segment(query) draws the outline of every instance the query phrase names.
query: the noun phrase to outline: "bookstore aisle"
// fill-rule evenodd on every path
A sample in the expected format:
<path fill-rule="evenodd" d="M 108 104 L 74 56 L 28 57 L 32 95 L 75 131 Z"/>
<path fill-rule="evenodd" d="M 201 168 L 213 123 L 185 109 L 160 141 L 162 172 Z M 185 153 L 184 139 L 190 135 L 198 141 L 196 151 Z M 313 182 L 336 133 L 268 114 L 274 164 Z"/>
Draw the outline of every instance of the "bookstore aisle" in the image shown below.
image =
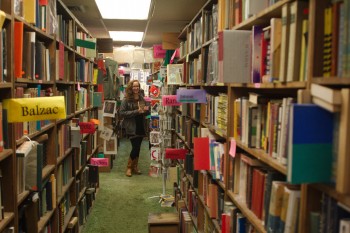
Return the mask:
<path fill-rule="evenodd" d="M 126 139 L 121 139 L 117 156 L 113 163 L 113 168 L 110 173 L 100 173 L 100 187 L 97 193 L 95 201 L 82 232 L 83 233 L 93 233 L 97 232 L 106 233 L 148 233 L 148 214 L 160 212 L 172 212 L 176 209 L 172 207 L 169 208 L 160 206 L 158 198 L 148 198 L 162 193 L 162 177 L 149 177 L 148 172 L 150 163 L 149 154 L 149 144 L 147 140 L 144 140 L 141 148 L 139 166 L 143 175 L 134 175 L 131 177 L 125 177 L 125 169 L 131 146 L 130 142 Z M 167 184 L 167 193 L 172 194 L 172 185 Z"/>

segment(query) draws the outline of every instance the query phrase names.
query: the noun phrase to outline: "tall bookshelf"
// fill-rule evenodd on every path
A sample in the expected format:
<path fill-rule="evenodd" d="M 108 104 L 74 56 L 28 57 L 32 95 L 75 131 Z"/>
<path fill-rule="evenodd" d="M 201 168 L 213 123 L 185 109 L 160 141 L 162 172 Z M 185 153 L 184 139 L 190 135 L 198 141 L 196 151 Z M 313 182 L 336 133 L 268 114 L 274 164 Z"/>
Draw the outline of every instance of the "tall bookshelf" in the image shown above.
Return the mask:
<path fill-rule="evenodd" d="M 52 96 L 64 96 L 67 115 L 65 119 L 23 123 L 8 123 L 4 121 L 7 115 L 2 111 L 1 134 L 4 146 L 0 153 L 1 187 L 1 206 L 2 214 L 0 222 L 0 231 L 19 232 L 21 226 L 25 223 L 29 232 L 46 232 L 49 227 L 51 232 L 78 232 L 86 220 L 86 216 L 96 193 L 91 187 L 97 187 L 89 182 L 89 160 L 98 150 L 97 139 L 97 133 L 83 135 L 80 147 L 72 147 L 70 142 L 71 134 L 71 127 L 77 121 L 86 122 L 93 118 L 98 118 L 97 113 L 98 109 L 92 106 L 91 99 L 94 91 L 97 91 L 97 85 L 93 80 L 93 71 L 97 66 L 94 61 L 83 49 L 76 46 L 75 41 L 79 33 L 80 38 L 85 39 L 91 38 L 90 34 L 60 0 L 49 0 L 46 5 L 38 5 L 36 12 L 35 7 L 38 1 L 27 1 L 21 6 L 17 0 L 1 1 L 0 10 L 5 13 L 5 20 L 2 28 L 1 39 L 1 57 L 0 102 L 6 99 L 29 97 Z M 15 150 L 28 140 L 36 141 L 41 145 L 42 159 L 41 179 L 38 178 L 38 191 L 29 191 L 19 185 L 19 177 L 22 172 L 18 164 L 19 158 Z M 79 63 L 84 64 L 85 75 L 80 79 Z M 52 202 L 48 207 L 46 196 L 50 191 Z M 17 50 L 22 47 L 22 58 L 18 57 Z M 18 40 L 18 32 L 23 35 L 22 40 Z M 35 50 L 37 57 L 29 50 Z M 28 38 L 33 38 L 32 43 Z"/>
<path fill-rule="evenodd" d="M 180 58 L 177 62 L 183 64 L 183 84 L 178 87 L 187 89 L 200 88 L 207 92 L 208 104 L 184 104 L 175 114 L 175 130 L 174 137 L 176 146 L 188 149 L 190 158 L 185 160 L 180 166 L 182 180 L 179 186 L 197 232 L 226 232 L 220 214 L 226 211 L 235 215 L 234 225 L 238 224 L 237 213 L 249 224 L 245 225 L 259 232 L 267 232 L 267 219 L 270 203 L 257 210 L 258 201 L 251 199 L 252 191 L 242 186 L 240 170 L 248 168 L 248 172 L 261 172 L 266 177 L 271 173 L 276 173 L 284 183 L 283 190 L 287 189 L 294 195 L 300 195 L 298 208 L 294 210 L 296 218 L 294 224 L 301 233 L 313 232 L 316 226 L 335 230 L 339 229 L 341 219 L 349 215 L 350 204 L 348 200 L 350 187 L 348 177 L 349 151 L 346 145 L 349 141 L 349 77 L 347 56 L 338 52 L 348 47 L 349 41 L 347 34 L 348 26 L 345 22 L 348 18 L 349 1 L 293 1 L 289 0 L 273 1 L 240 1 L 208 0 L 195 17 L 179 34 L 180 46 Z M 261 108 L 268 108 L 277 113 L 274 125 L 281 124 L 282 119 L 278 119 L 278 112 L 288 108 L 291 97 L 294 103 L 316 103 L 315 98 L 311 92 L 311 84 L 319 84 L 341 94 L 342 103 L 339 108 L 331 113 L 335 124 L 332 147 L 337 149 L 333 154 L 333 180 L 326 183 L 303 183 L 295 185 L 286 182 L 290 168 L 287 154 L 282 152 L 285 146 L 273 141 L 273 137 L 280 138 L 281 134 L 276 127 L 276 136 L 268 135 L 271 148 L 260 139 L 259 146 L 252 143 L 250 126 L 255 123 L 250 122 L 242 129 L 244 121 L 237 125 L 237 118 L 243 102 L 251 107 L 246 108 L 246 114 L 253 114 Z M 200 128 L 208 130 L 216 142 L 223 145 L 225 149 L 222 154 L 223 166 L 219 167 L 219 178 L 210 170 L 193 171 L 193 138 L 201 136 Z M 269 56 L 255 49 L 266 44 L 273 49 L 272 39 L 275 34 L 279 40 L 286 37 L 292 41 L 279 46 L 291 46 L 279 57 L 278 62 L 271 60 L 265 66 L 259 59 L 258 67 L 260 74 L 258 80 L 252 78 L 256 64 L 252 58 L 247 77 L 242 81 L 237 75 L 237 70 L 227 68 L 247 56 L 258 57 Z M 250 54 L 245 54 L 243 50 L 237 54 L 224 54 L 229 51 L 235 51 L 227 44 L 220 48 L 220 43 L 231 38 L 219 33 L 225 29 L 228 35 L 233 32 L 247 32 L 253 38 L 260 36 L 259 43 L 244 44 L 240 40 L 239 47 L 250 46 Z M 211 208 L 207 198 L 210 193 L 207 189 L 209 185 L 215 185 L 221 200 L 214 205 L 218 209 L 217 215 L 211 215 Z M 254 110 L 253 101 L 249 97 L 258 95 L 269 100 L 269 105 L 258 104 L 258 110 Z M 213 103 L 220 104 L 226 103 L 222 96 L 227 96 L 226 122 L 217 121 L 224 107 L 215 106 L 212 110 Z M 292 31 L 288 33 L 283 26 L 293 10 L 299 12 L 298 19 L 289 24 L 285 23 Z M 229 154 L 233 140 L 236 145 L 234 155 Z M 224 55 L 210 53 L 222 49 Z M 252 174 L 248 179 L 255 184 Z M 337 212 L 347 212 L 343 217 Z M 251 6 L 242 9 L 238 6 Z M 329 40 L 331 36 L 331 44 L 327 47 Z M 242 193 L 242 189 L 251 194 Z M 275 68 L 282 69 L 286 68 L 284 72 Z M 251 184 L 250 188 L 257 191 Z M 285 212 L 289 209 L 283 206 Z M 286 128 L 287 133 L 292 129 Z M 282 197 L 287 196 L 284 191 Z"/>

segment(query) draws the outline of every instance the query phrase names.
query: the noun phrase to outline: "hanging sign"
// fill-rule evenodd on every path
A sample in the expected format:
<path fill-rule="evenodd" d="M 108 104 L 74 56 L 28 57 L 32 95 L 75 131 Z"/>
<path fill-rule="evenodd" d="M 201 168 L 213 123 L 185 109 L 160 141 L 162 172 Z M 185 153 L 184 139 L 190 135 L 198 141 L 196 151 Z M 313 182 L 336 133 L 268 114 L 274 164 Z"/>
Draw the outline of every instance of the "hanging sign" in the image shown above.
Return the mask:
<path fill-rule="evenodd" d="M 91 158 L 91 165 L 93 165 L 101 167 L 108 167 L 109 165 L 109 159 L 107 158 Z"/>
<path fill-rule="evenodd" d="M 79 125 L 80 129 L 80 133 L 83 134 L 87 133 L 88 134 L 94 134 L 96 130 L 95 125 L 94 123 L 90 122 L 80 122 Z"/>
<path fill-rule="evenodd" d="M 15 122 L 23 122 L 45 120 L 62 119 L 66 119 L 66 113 L 64 97 L 62 96 L 56 96 L 54 97 L 47 97 L 25 98 L 19 98 L 7 99 L 3 100 L 3 108 L 7 109 L 8 115 L 8 122 L 12 123 Z"/>
<path fill-rule="evenodd" d="M 181 103 L 206 103 L 206 91 L 202 89 L 178 89 L 177 92 L 177 101 Z"/>
<path fill-rule="evenodd" d="M 153 45 L 153 57 L 156 58 L 164 58 L 166 53 L 166 49 L 165 51 L 162 47 L 162 44 L 156 44 L 158 45 Z"/>
<path fill-rule="evenodd" d="M 177 96 L 175 95 L 163 95 L 162 98 L 162 106 L 179 106 L 182 104 L 178 102 L 177 101 Z"/>
<path fill-rule="evenodd" d="M 185 159 L 187 151 L 186 149 L 178 149 L 170 148 L 166 148 L 165 151 L 165 158 L 168 159 Z"/>

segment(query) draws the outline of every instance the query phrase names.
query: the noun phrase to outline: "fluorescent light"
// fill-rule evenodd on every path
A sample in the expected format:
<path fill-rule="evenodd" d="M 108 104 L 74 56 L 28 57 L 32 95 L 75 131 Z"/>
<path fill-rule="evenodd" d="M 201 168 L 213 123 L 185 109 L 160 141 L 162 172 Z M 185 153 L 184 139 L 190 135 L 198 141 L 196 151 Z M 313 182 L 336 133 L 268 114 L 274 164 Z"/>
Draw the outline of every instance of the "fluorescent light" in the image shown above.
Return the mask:
<path fill-rule="evenodd" d="M 146 20 L 148 17 L 151 0 L 95 0 L 96 3 L 102 16 L 102 18 L 107 19 L 131 19 Z"/>
<path fill-rule="evenodd" d="M 109 31 L 110 36 L 113 40 L 114 41 L 127 41 L 140 42 L 142 39 L 144 32 L 126 31 Z"/>

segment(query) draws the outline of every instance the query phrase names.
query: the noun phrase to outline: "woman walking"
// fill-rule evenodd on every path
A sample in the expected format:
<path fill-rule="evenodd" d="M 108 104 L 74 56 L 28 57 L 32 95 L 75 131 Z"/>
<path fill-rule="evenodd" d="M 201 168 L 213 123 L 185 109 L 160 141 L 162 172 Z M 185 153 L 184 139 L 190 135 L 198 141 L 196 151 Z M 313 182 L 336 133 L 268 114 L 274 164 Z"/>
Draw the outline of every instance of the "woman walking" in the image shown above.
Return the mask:
<path fill-rule="evenodd" d="M 121 104 L 120 111 L 120 115 L 123 119 L 123 126 L 126 132 L 127 136 L 130 140 L 132 147 L 127 165 L 126 176 L 130 177 L 134 174 L 142 174 L 138 168 L 138 164 L 139 154 L 143 138 L 145 135 L 145 117 L 148 113 L 149 109 L 148 103 L 144 99 L 142 94 L 140 90 L 140 84 L 138 80 L 131 80 L 128 84 L 126 88 L 126 93 L 124 98 Z"/>

